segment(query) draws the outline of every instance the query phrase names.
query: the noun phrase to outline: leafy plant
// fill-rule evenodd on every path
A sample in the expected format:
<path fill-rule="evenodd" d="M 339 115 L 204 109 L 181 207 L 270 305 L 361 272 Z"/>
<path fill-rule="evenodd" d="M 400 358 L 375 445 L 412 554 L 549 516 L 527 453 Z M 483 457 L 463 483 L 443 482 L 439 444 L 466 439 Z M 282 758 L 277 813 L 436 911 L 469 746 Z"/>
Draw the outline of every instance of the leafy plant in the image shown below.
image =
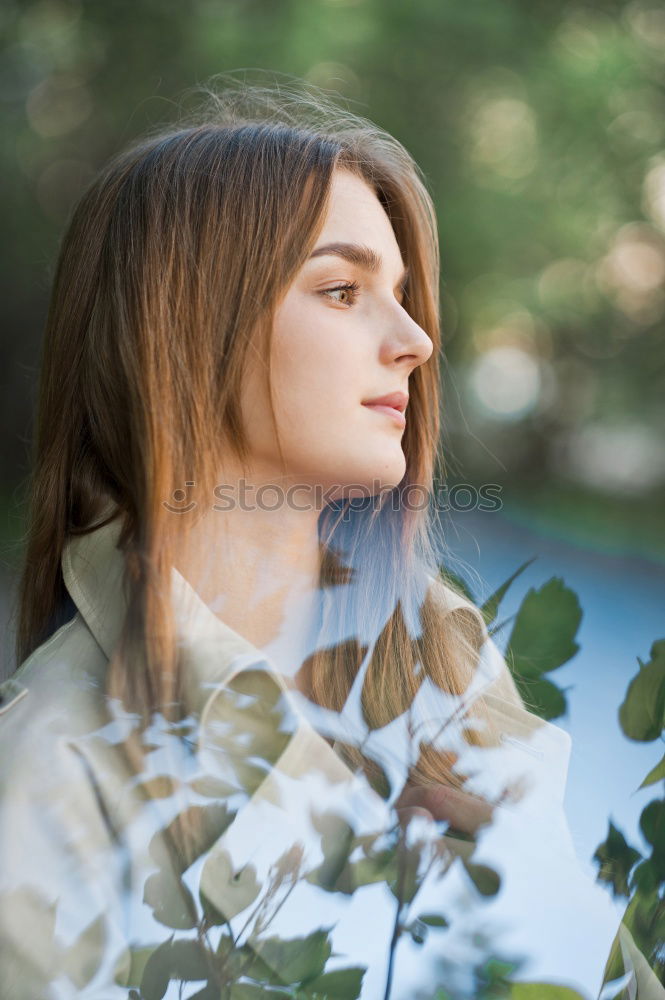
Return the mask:
<path fill-rule="evenodd" d="M 593 856 L 599 867 L 597 879 L 607 885 L 615 896 L 626 896 L 629 900 L 623 919 L 623 923 L 661 983 L 665 984 L 665 795 L 645 804 L 638 823 L 647 848 L 640 850 L 628 843 L 623 834 L 610 819 L 607 839 L 598 846 Z M 627 738 L 639 742 L 665 741 L 665 638 L 652 643 L 649 661 L 645 663 L 638 657 L 639 671 L 631 680 L 618 713 L 620 727 Z M 625 971 L 620 942 L 616 939 L 605 972 L 606 979 L 616 979 Z M 665 755 L 649 772 L 639 786 L 637 790 L 665 782 Z"/>
<path fill-rule="evenodd" d="M 533 713 L 548 721 L 566 715 L 568 706 L 564 690 L 546 676 L 572 659 L 580 649 L 576 637 L 582 618 L 582 611 L 577 594 L 558 577 L 553 577 L 539 588 L 530 588 L 513 618 L 497 623 L 500 606 L 512 584 L 534 560 L 535 556 L 525 562 L 483 602 L 480 608 L 490 635 L 494 637 L 512 620 L 512 628 L 506 644 L 505 657 L 520 695 L 527 706 Z M 478 605 L 466 581 L 443 567 L 439 576 Z"/>

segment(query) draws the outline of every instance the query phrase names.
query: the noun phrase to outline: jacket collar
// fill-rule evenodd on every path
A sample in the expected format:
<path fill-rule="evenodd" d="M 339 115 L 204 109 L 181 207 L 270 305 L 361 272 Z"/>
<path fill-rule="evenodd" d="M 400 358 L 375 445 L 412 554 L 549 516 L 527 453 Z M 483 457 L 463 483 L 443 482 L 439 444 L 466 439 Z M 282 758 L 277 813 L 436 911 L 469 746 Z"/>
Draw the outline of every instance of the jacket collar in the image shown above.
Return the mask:
<path fill-rule="evenodd" d="M 183 698 L 186 712 L 204 721 L 216 693 L 241 671 L 251 667 L 269 671 L 281 689 L 286 690 L 288 685 L 261 651 L 216 616 L 177 569 L 172 567 L 171 582 L 176 634 L 183 677 Z M 69 536 L 64 548 L 61 562 L 64 581 L 68 591 L 103 653 L 110 659 L 118 643 L 128 606 L 123 584 L 124 556 L 117 546 L 122 523 L 119 517 L 85 535 Z M 111 512 L 110 504 L 103 516 Z"/>
<path fill-rule="evenodd" d="M 198 721 L 199 748 L 214 739 L 215 722 L 226 712 L 223 690 L 238 673 L 251 668 L 264 672 L 266 682 L 272 681 L 274 692 L 286 694 L 286 706 L 292 715 L 288 726 L 310 731 L 300 700 L 293 698 L 293 684 L 285 679 L 266 655 L 216 616 L 177 569 L 172 567 L 172 603 L 181 668 L 183 672 L 183 700 L 186 713 Z M 117 547 L 121 526 L 119 517 L 85 535 L 69 537 L 62 555 L 62 570 L 66 587 L 92 634 L 107 658 L 111 657 L 118 643 L 127 609 L 127 601 L 123 586 L 124 556 Z M 570 736 L 559 727 L 536 716 L 498 692 L 492 694 L 491 683 L 507 672 L 506 665 L 490 642 L 491 662 L 485 665 L 491 675 L 479 688 L 488 702 L 503 730 L 501 741 L 549 759 L 550 775 L 547 783 L 551 793 L 555 785 L 559 801 L 563 799 L 570 748 Z M 482 624 L 482 617 L 472 604 L 444 586 L 443 591 L 448 611 L 463 608 L 472 610 Z M 530 749 L 528 743 L 536 729 L 546 738 L 545 752 Z"/>
<path fill-rule="evenodd" d="M 212 723 L 221 704 L 216 698 L 237 674 L 251 668 L 266 672 L 282 693 L 293 692 L 293 682 L 283 677 L 269 657 L 216 616 L 177 569 L 171 568 L 172 605 L 183 685 L 182 694 L 185 712 L 199 721 L 199 740 L 204 742 L 206 724 Z M 124 557 L 118 546 L 122 518 L 118 517 L 86 534 L 69 536 L 64 547 L 61 563 L 66 588 L 106 658 L 110 659 L 118 643 L 128 607 L 124 584 Z M 448 612 L 463 608 L 471 611 L 479 624 L 479 645 L 486 636 L 482 616 L 470 602 L 442 584 L 437 591 Z M 118 510 L 117 505 L 110 501 L 102 512 L 102 519 Z M 291 697 L 286 701 L 302 722 L 303 716 L 302 706 L 298 708 Z M 356 683 L 358 696 L 365 672 L 360 671 Z M 324 610 L 328 607 L 325 592 L 321 597 Z"/>

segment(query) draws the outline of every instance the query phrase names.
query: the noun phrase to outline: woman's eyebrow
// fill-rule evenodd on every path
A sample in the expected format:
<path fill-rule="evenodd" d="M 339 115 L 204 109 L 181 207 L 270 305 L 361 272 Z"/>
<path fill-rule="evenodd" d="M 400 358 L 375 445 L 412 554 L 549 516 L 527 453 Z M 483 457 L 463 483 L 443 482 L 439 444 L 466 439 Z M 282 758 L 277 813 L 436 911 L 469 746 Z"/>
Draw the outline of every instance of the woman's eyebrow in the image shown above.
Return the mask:
<path fill-rule="evenodd" d="M 310 259 L 325 255 L 335 255 L 341 257 L 371 273 L 377 273 L 381 268 L 383 260 L 380 254 L 371 248 L 361 244 L 342 242 L 332 242 L 316 248 L 312 253 Z M 405 266 L 400 276 L 399 283 L 403 286 L 408 277 L 409 269 Z"/>

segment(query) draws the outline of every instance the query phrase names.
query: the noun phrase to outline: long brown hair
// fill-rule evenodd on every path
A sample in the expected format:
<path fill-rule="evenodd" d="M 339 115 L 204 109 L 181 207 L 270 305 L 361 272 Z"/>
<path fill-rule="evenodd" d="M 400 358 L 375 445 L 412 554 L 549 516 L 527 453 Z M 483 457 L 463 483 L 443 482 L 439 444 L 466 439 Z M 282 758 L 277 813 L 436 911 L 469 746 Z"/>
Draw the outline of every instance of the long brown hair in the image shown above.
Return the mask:
<path fill-rule="evenodd" d="M 27 545 L 21 585 L 17 650 L 19 663 L 47 638 L 65 589 L 59 562 L 67 534 L 93 531 L 109 496 L 120 506 L 129 609 L 121 649 L 109 665 L 108 689 L 148 719 L 152 711 L 179 704 L 181 684 L 169 604 L 171 569 L 181 523 L 162 503 L 185 480 L 193 480 L 210 494 L 227 447 L 244 461 L 247 447 L 238 407 L 245 360 L 254 349 L 268 359 L 272 315 L 281 296 L 311 252 L 325 216 L 333 171 L 344 167 L 369 183 L 387 212 L 409 273 L 403 306 L 434 342 L 433 356 L 410 376 L 409 420 L 402 441 L 407 466 L 399 497 L 413 485 L 431 493 L 435 472 L 443 468 L 440 450 L 440 397 L 439 256 L 435 212 L 424 177 L 408 151 L 391 135 L 310 87 L 237 83 L 229 76 L 196 114 L 131 146 L 102 171 L 77 203 L 60 250 L 45 334 Z M 322 587 L 353 576 L 354 587 L 337 587 L 339 621 L 372 624 L 361 705 L 369 728 L 383 725 L 407 709 L 425 675 L 447 692 L 463 693 L 472 678 L 483 633 L 478 614 L 448 609 L 445 588 L 430 582 L 437 569 L 432 508 L 394 503 L 397 490 L 376 504 L 342 517 L 338 506 L 327 507 L 318 519 L 323 550 Z M 319 648 L 302 668 L 312 700 L 336 710 L 342 707 L 367 649 L 360 638 Z M 461 780 L 436 753 L 425 750 L 416 770 L 420 780 Z"/>

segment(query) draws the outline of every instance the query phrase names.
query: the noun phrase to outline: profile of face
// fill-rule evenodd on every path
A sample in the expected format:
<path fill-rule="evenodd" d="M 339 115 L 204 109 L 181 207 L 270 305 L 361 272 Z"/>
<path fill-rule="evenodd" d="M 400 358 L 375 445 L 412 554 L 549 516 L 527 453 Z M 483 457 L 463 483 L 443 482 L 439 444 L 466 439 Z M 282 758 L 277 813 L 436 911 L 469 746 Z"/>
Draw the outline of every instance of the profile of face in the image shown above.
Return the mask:
<path fill-rule="evenodd" d="M 365 402 L 397 392 L 408 394 L 410 374 L 432 356 L 432 340 L 402 306 L 405 266 L 390 220 L 370 185 L 347 169 L 337 169 L 333 175 L 329 207 L 313 253 L 290 284 L 276 311 L 271 342 L 272 389 L 275 417 L 289 484 L 319 485 L 337 498 L 364 495 L 396 486 L 404 476 L 406 463 L 402 446 L 404 419 Z M 275 432 L 270 412 L 265 367 L 255 358 L 243 388 L 242 413 L 250 450 L 252 474 L 265 481 L 284 482 Z M 370 250 L 376 260 L 374 268 L 345 256 L 350 247 Z"/>

